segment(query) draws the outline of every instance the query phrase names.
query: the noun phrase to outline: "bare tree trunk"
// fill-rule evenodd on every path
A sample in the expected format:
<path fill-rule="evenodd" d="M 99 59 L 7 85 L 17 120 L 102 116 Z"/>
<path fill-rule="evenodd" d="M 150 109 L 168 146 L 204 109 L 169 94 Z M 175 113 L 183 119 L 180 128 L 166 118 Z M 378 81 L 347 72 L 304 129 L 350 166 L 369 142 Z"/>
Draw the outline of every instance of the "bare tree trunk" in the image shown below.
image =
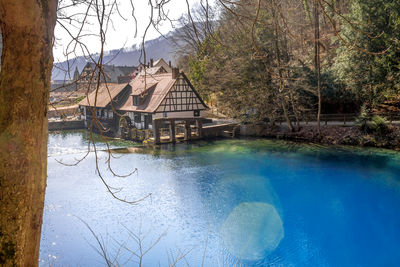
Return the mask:
<path fill-rule="evenodd" d="M 293 90 L 291 89 L 289 89 L 289 93 L 290 99 L 292 105 L 293 113 L 295 117 L 296 121 L 296 131 L 300 131 L 300 126 L 299 113 L 297 109 L 295 100 L 293 94 Z M 288 76 L 289 78 L 289 75 Z"/>
<path fill-rule="evenodd" d="M 38 260 L 40 239 L 46 182 L 47 164 L 47 107 L 51 72 L 53 59 L 52 54 L 52 47 L 56 17 L 57 0 L 0 0 L 0 24 L 3 40 L 2 63 L 0 77 L 0 212 L 0 266 L 38 266 Z"/>
<path fill-rule="evenodd" d="M 314 31 L 315 52 L 315 67 L 317 75 L 317 85 L 318 103 L 317 124 L 319 137 L 321 137 L 320 119 L 321 115 L 321 107 L 322 103 L 321 90 L 321 75 L 320 54 L 320 48 L 319 41 L 320 37 L 319 20 L 319 7 L 318 0 L 314 0 L 314 16 L 315 22 L 314 26 L 315 32 Z"/>
<path fill-rule="evenodd" d="M 279 46 L 279 37 L 278 20 L 276 16 L 274 8 L 272 8 L 272 12 L 274 20 L 274 30 L 275 34 L 274 39 L 275 51 L 277 59 L 277 63 L 279 72 L 279 92 L 281 95 L 281 102 L 282 108 L 284 112 L 284 116 L 287 122 L 289 128 L 291 132 L 294 132 L 294 128 L 289 116 L 287 108 L 287 103 L 285 99 L 284 93 L 284 89 L 285 85 L 284 80 L 283 70 L 281 66 L 281 58 Z"/>

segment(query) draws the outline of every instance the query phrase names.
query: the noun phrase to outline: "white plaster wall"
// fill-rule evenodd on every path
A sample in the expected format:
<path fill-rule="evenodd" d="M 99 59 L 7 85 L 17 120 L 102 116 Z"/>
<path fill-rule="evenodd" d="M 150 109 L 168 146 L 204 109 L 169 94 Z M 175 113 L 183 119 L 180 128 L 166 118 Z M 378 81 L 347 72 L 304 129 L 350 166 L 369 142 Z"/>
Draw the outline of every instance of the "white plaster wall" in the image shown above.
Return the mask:
<path fill-rule="evenodd" d="M 134 113 L 132 112 L 128 112 L 128 116 L 131 120 L 133 123 L 134 119 Z"/>
<path fill-rule="evenodd" d="M 86 117 L 87 115 L 86 106 L 83 106 L 83 112 L 84 120 L 86 121 L 87 118 Z"/>

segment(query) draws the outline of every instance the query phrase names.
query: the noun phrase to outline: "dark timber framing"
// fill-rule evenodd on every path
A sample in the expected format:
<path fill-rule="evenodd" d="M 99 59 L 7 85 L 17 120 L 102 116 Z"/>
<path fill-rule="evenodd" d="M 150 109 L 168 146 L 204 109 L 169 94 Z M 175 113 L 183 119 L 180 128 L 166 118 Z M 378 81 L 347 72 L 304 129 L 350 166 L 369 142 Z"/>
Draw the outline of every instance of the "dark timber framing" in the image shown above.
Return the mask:
<path fill-rule="evenodd" d="M 149 141 L 153 136 L 155 145 L 164 142 L 175 142 L 179 139 L 190 140 L 202 137 L 202 121 L 208 108 L 185 74 L 175 67 L 171 73 L 166 73 L 150 75 L 139 75 L 128 84 L 108 84 L 99 88 L 98 92 L 90 93 L 86 99 L 80 102 L 80 106 L 84 107 L 85 112 L 85 123 L 90 123 L 94 116 L 102 120 L 100 124 L 105 126 L 105 130 L 112 129 L 112 134 L 130 139 L 141 141 Z M 142 96 L 141 102 L 133 97 Z M 96 110 L 96 114 L 88 114 L 92 110 Z M 97 108 L 93 107 L 96 102 Z"/>
<path fill-rule="evenodd" d="M 177 112 L 182 111 L 203 110 L 207 107 L 204 103 L 201 98 L 190 83 L 186 77 L 183 75 L 179 77 L 170 91 L 165 97 L 163 102 L 159 106 L 162 110 L 162 112 L 171 112 L 175 111 Z"/>

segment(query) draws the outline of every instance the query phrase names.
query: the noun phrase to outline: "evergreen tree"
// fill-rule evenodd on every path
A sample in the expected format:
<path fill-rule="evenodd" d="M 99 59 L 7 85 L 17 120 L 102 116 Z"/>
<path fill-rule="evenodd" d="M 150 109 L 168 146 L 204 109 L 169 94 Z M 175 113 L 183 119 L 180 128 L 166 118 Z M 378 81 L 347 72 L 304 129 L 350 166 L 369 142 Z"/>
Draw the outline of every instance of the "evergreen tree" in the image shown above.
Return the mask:
<path fill-rule="evenodd" d="M 337 40 L 340 44 L 333 68 L 336 78 L 339 82 L 343 83 L 346 88 L 351 91 L 360 102 L 364 102 L 372 106 L 380 103 L 386 99 L 397 95 L 400 91 L 400 71 L 399 73 L 400 61 L 399 39 L 400 33 L 400 2 L 387 0 L 370 1 L 354 0 L 351 4 L 348 13 L 345 15 L 346 21 L 342 21 L 342 29 L 340 34 L 344 40 Z"/>

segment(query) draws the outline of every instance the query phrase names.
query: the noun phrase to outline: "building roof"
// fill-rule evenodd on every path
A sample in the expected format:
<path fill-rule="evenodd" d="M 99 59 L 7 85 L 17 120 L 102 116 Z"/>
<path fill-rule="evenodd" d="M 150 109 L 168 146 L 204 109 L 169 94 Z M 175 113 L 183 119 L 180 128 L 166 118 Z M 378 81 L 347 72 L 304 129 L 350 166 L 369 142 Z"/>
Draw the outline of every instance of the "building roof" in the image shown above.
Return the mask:
<path fill-rule="evenodd" d="M 125 111 L 151 113 L 156 112 L 158 108 L 173 86 L 177 79 L 173 79 L 173 73 L 161 73 L 163 74 L 147 75 L 140 75 L 135 78 L 128 84 L 119 84 L 113 83 L 101 84 L 97 92 L 97 107 L 103 108 L 110 104 L 112 99 L 113 100 L 117 110 Z M 79 103 L 79 105 L 86 106 L 94 106 L 96 95 L 96 90 L 95 90 Z M 132 96 L 143 96 L 143 102 L 139 105 L 133 105 Z M 192 87 L 189 80 L 188 81 L 184 73 L 180 73 L 177 78 L 182 77 L 190 84 L 188 85 Z M 200 100 L 203 105 L 207 108 L 203 101 L 193 88 L 194 92 Z M 123 90 L 125 93 L 120 94 Z"/>
<path fill-rule="evenodd" d="M 172 67 L 166 62 L 165 61 L 163 58 L 161 58 L 157 60 L 153 63 L 153 66 L 163 66 L 164 68 L 167 72 L 171 72 L 172 71 Z"/>
<path fill-rule="evenodd" d="M 127 76 L 131 74 L 136 68 L 135 66 L 121 66 L 107 65 L 103 65 L 102 67 L 104 75 L 112 82 L 118 82 L 118 77 L 121 76 Z M 96 73 L 98 73 L 98 68 L 96 68 L 96 64 L 92 62 L 88 62 L 86 66 L 90 66 L 92 69 L 96 69 Z"/>
<path fill-rule="evenodd" d="M 145 112 L 151 113 L 155 112 L 171 88 L 174 84 L 176 80 L 172 78 L 172 73 L 162 73 L 164 74 L 148 75 L 142 75 L 137 77 L 132 81 L 130 83 L 132 95 L 138 95 L 143 94 L 145 95 L 144 102 L 137 106 L 132 105 L 132 101 L 131 98 L 122 105 L 119 109 L 124 111 L 128 111 Z"/>
<path fill-rule="evenodd" d="M 154 67 L 146 68 L 141 71 L 139 75 L 145 75 L 146 72 L 146 75 L 153 75 L 165 72 L 167 72 L 163 66 L 156 66 Z"/>
<path fill-rule="evenodd" d="M 98 90 L 95 90 L 79 103 L 79 105 L 88 106 L 94 106 L 96 98 L 97 94 L 97 98 L 96 107 L 106 107 L 111 101 L 113 99 L 124 89 L 129 85 L 127 84 L 108 83 L 104 83 L 99 86 Z"/>
<path fill-rule="evenodd" d="M 162 59 L 163 61 L 163 58 L 162 58 L 159 59 L 155 61 L 154 61 L 153 65 L 156 65 L 160 63 Z"/>

